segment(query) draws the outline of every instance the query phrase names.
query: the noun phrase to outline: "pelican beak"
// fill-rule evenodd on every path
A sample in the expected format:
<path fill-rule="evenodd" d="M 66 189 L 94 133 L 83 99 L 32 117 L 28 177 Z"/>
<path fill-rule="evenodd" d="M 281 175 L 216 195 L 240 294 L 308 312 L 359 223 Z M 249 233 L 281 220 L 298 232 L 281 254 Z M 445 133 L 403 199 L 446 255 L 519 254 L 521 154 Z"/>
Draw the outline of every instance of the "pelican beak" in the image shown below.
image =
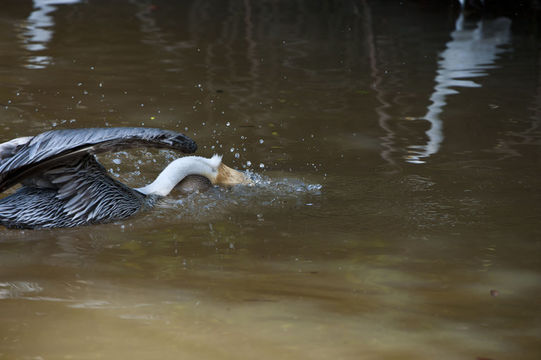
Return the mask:
<path fill-rule="evenodd" d="M 218 173 L 215 180 L 214 184 L 226 186 L 231 186 L 239 184 L 246 185 L 254 185 L 253 181 L 249 179 L 246 175 L 225 165 L 225 164 L 221 163 L 218 168 Z"/>

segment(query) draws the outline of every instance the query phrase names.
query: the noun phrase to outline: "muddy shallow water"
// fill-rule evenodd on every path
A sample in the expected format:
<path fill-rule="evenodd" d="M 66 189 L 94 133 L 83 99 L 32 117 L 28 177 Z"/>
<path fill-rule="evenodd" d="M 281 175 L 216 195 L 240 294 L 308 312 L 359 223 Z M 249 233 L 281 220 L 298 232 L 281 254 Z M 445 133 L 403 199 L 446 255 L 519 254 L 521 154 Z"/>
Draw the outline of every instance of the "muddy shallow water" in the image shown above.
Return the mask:
<path fill-rule="evenodd" d="M 498 10 L 483 17 L 459 10 L 458 3 L 431 5 L 427 2 L 357 1 L 114 1 L 33 1 L 7 1 L 0 16 L 0 50 L 4 53 L 0 70 L 0 142 L 52 129 L 113 126 L 149 126 L 181 131 L 197 140 L 200 155 L 223 154 L 225 164 L 250 173 L 257 186 L 220 189 L 184 196 L 176 191 L 152 210 L 122 222 L 72 229 L 27 231 L 0 229 L 0 359 L 476 359 L 538 359 L 541 354 L 541 259 L 541 75 L 539 19 L 535 12 Z M 149 183 L 176 154 L 172 151 L 140 149 L 99 156 L 113 176 L 135 187 Z"/>

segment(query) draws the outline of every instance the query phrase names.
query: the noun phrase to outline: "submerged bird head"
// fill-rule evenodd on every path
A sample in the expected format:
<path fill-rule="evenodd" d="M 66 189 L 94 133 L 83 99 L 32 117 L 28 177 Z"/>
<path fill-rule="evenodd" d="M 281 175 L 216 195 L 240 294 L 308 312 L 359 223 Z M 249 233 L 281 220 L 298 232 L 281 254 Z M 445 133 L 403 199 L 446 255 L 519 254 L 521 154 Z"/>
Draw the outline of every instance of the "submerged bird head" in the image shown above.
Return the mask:
<path fill-rule="evenodd" d="M 216 169 L 216 177 L 209 179 L 213 184 L 225 186 L 231 186 L 239 184 L 248 185 L 254 184 L 252 180 L 251 180 L 243 173 L 227 166 L 221 161 L 221 156 L 216 155 L 210 159 L 219 158 L 220 162 Z"/>

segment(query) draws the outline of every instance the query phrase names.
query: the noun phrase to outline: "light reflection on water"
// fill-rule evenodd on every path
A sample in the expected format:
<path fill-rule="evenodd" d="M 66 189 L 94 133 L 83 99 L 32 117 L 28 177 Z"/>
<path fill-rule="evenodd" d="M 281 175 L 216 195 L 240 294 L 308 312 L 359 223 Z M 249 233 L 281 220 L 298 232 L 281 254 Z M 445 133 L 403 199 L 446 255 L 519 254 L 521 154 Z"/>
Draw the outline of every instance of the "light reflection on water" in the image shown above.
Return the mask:
<path fill-rule="evenodd" d="M 222 152 L 226 164 L 249 173 L 257 186 L 220 189 L 184 196 L 175 192 L 154 209 L 121 222 L 74 229 L 27 231 L 0 229 L 0 357 L 28 359 L 70 358 L 317 359 L 539 359 L 540 244 L 539 111 L 541 107 L 538 42 L 530 17 L 502 14 L 481 18 L 438 3 L 354 1 L 335 2 L 289 1 L 80 2 L 35 1 L 33 7 L 6 5 L 0 24 L 0 47 L 6 57 L 0 92 L 0 141 L 56 128 L 107 126 L 155 126 L 183 131 L 197 140 L 202 157 Z M 136 149 L 99 157 L 113 176 L 135 188 L 150 182 L 178 153 Z M 16 28 L 23 37 L 9 36 Z"/>
<path fill-rule="evenodd" d="M 447 42 L 446 48 L 439 56 L 437 74 L 434 80 L 436 84 L 433 92 L 429 98 L 431 104 L 427 108 L 426 114 L 422 116 L 407 116 L 402 119 L 408 121 L 425 120 L 429 121 L 429 128 L 425 133 L 427 140 L 423 139 L 424 144 L 407 144 L 407 153 L 404 157 L 407 163 L 422 164 L 431 156 L 438 153 L 444 138 L 444 123 L 441 117 L 447 102 L 446 98 L 450 95 L 459 94 L 458 88 L 482 87 L 481 84 L 467 79 L 489 76 L 488 70 L 498 68 L 497 61 L 499 54 L 505 51 L 502 47 L 510 42 L 511 19 L 502 17 L 494 19 L 468 20 L 461 11 L 455 23 L 455 29 L 450 34 L 451 40 Z M 376 108 L 379 118 L 380 125 L 387 134 L 382 138 L 385 149 L 381 153 L 382 158 L 394 165 L 394 160 L 389 156 L 393 153 L 401 152 L 399 143 L 395 144 L 397 136 L 391 123 L 393 119 L 389 108 L 393 106 L 386 98 L 386 91 L 382 89 L 382 75 L 378 69 L 378 62 L 377 55 L 374 49 L 375 44 L 370 44 L 372 75 L 374 79 L 374 87 L 378 93 L 378 101 L 382 104 Z M 370 38 L 374 36 L 370 28 Z"/>
<path fill-rule="evenodd" d="M 467 79 L 488 76 L 487 70 L 494 69 L 498 54 L 504 51 L 501 47 L 509 43 L 510 35 L 511 19 L 503 18 L 477 21 L 472 30 L 470 25 L 466 20 L 462 12 L 456 21 L 455 30 L 451 34 L 452 40 L 446 44 L 446 49 L 440 54 L 441 59 L 438 63 L 439 68 L 435 79 L 436 85 L 433 93 L 430 98 L 431 103 L 426 114 L 421 118 L 429 121 L 431 128 L 425 132 L 429 142 L 425 145 L 410 145 L 407 161 L 416 164 L 424 163 L 425 159 L 438 152 L 444 139 L 443 122 L 441 118 L 446 102 L 446 96 L 460 93 L 454 88 L 467 87 L 482 87 L 479 83 Z"/>
<path fill-rule="evenodd" d="M 55 24 L 51 14 L 57 9 L 57 5 L 75 4 L 80 2 L 80 0 L 33 0 L 33 4 L 34 8 L 32 12 L 29 16 L 26 23 L 27 30 L 24 35 L 25 37 L 25 46 L 29 51 L 36 52 L 47 50 L 47 46 L 54 34 L 53 28 Z M 41 69 L 48 65 L 52 60 L 51 56 L 37 55 L 29 57 L 28 62 L 25 66 L 30 69 Z"/>

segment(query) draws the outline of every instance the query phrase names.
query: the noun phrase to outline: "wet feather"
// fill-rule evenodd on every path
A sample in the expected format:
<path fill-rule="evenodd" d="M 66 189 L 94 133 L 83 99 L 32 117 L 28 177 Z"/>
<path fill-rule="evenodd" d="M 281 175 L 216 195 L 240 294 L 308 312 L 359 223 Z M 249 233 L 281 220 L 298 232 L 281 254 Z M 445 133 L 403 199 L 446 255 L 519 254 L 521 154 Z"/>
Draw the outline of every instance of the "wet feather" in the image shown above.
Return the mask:
<path fill-rule="evenodd" d="M 33 137 L 15 139 L 0 145 L 0 192 L 20 182 L 24 185 L 13 194 L 0 200 L 0 224 L 12 228 L 37 228 L 70 227 L 93 223 L 108 222 L 126 218 L 151 205 L 155 200 L 154 196 L 147 196 L 113 179 L 96 159 L 93 154 L 138 146 L 165 147 L 188 153 L 196 151 L 196 143 L 184 135 L 168 130 L 141 128 L 104 128 L 49 131 Z"/>

